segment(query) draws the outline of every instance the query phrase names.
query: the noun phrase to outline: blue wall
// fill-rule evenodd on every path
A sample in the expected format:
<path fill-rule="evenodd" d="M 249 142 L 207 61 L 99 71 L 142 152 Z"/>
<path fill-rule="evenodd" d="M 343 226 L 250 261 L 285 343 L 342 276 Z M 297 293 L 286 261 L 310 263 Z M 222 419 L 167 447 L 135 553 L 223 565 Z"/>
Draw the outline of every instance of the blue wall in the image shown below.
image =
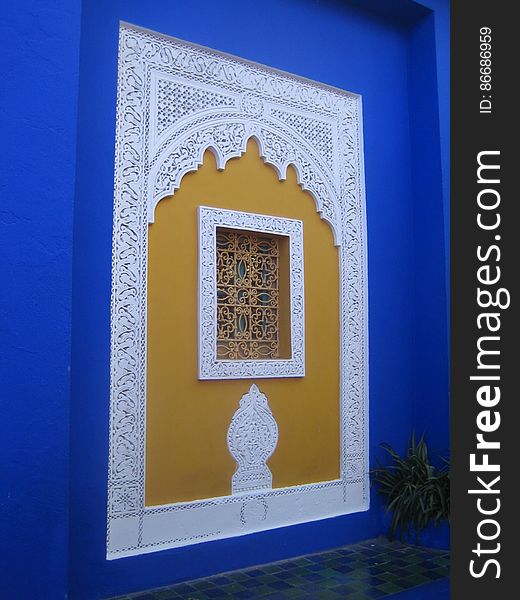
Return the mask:
<path fill-rule="evenodd" d="M 0 136 L 2 147 L 0 186 L 0 348 L 0 599 L 64 598 L 67 588 L 68 538 L 68 499 L 70 379 L 69 375 L 71 322 L 72 239 L 80 21 L 80 2 L 73 0 L 2 2 L 0 31 L 3 47 L 0 57 Z"/>
<path fill-rule="evenodd" d="M 448 342 L 446 322 L 446 265 L 442 262 L 438 251 L 444 237 L 444 217 L 442 163 L 439 111 L 439 104 L 436 92 L 436 70 L 434 15 L 429 15 L 419 21 L 410 34 L 409 73 L 413 74 L 409 84 L 412 163 L 412 182 L 415 248 L 414 266 L 415 278 L 415 410 L 414 425 L 418 432 L 427 431 L 429 444 L 433 450 L 447 456 L 449 435 L 448 368 L 447 354 Z"/>
<path fill-rule="evenodd" d="M 109 314 L 118 20 L 123 20 L 363 94 L 369 249 L 370 370 L 370 420 L 371 456 L 378 454 L 378 444 L 384 440 L 402 449 L 412 429 L 427 429 L 437 449 L 448 448 L 448 424 L 445 217 L 447 202 L 447 1 L 437 0 L 425 2 L 366 0 L 347 1 L 266 0 L 262 2 L 163 0 L 83 0 L 79 32 L 79 1 L 32 2 L 28 17 L 17 6 L 13 58 L 23 63 L 12 76 L 9 109 L 17 118 L 6 123 L 14 153 L 6 191 L 14 210 L 6 216 L 6 267 L 17 267 L 0 324 L 6 335 L 9 377 L 1 391 L 8 391 L 10 431 L 5 438 L 13 457 L 6 474 L 12 490 L 8 497 L 9 534 L 19 540 L 10 569 L 27 590 L 17 598 L 63 598 L 68 585 L 70 597 L 90 600 L 339 545 L 383 533 L 379 500 L 365 513 L 237 538 L 115 561 L 105 561 L 109 383 Z M 74 175 L 76 84 L 79 58 L 79 86 L 72 270 L 72 383 L 69 406 L 67 367 L 70 347 L 72 216 Z M 19 200 L 22 173 L 32 181 Z M 31 143 L 19 135 L 23 130 L 32 131 Z M 31 579 L 21 577 L 30 568 Z"/>

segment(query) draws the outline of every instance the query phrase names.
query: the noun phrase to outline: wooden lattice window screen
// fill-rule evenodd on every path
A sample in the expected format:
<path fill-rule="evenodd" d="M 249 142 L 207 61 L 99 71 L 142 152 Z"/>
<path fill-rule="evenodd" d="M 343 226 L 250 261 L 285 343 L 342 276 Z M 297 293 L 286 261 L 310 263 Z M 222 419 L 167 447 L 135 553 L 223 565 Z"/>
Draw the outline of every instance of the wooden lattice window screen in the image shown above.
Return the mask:
<path fill-rule="evenodd" d="M 217 358 L 221 360 L 274 359 L 279 357 L 279 319 L 280 315 L 279 298 L 279 267 L 280 249 L 278 236 L 269 236 L 249 231 L 227 230 L 219 227 L 216 234 L 217 258 Z"/>

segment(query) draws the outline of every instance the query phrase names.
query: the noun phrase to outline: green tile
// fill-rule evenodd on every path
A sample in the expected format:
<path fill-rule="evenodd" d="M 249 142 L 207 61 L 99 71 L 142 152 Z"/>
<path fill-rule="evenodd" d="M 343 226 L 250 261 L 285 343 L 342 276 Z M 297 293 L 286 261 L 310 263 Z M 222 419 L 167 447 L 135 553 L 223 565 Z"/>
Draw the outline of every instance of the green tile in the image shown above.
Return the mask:
<path fill-rule="evenodd" d="M 365 563 L 360 561 L 355 560 L 350 562 L 348 562 L 348 566 L 356 570 L 364 570 L 369 566 Z M 344 566 L 346 564 L 344 563 L 340 563 L 339 562 L 340 566 Z"/>
<path fill-rule="evenodd" d="M 437 558 L 433 561 L 437 564 L 441 566 L 449 566 L 450 564 L 450 560 L 445 558 Z"/>
<path fill-rule="evenodd" d="M 262 568 L 263 572 L 267 574 L 271 575 L 280 571 L 281 569 L 280 565 L 276 564 L 272 564 L 274 565 L 268 565 Z"/>
<path fill-rule="evenodd" d="M 411 575 L 423 572 L 424 570 L 420 563 L 418 564 L 410 564 L 402 566 L 395 566 L 389 569 L 390 572 L 400 572 L 402 571 L 407 573 Z"/>
<path fill-rule="evenodd" d="M 370 560 L 370 557 L 365 556 L 364 554 L 358 553 L 354 553 L 349 556 L 349 557 L 352 561 L 356 562 L 357 561 L 364 564 L 365 563 L 369 560 Z"/>
<path fill-rule="evenodd" d="M 293 569 L 290 569 L 290 573 L 292 574 L 299 575 L 309 572 L 309 569 L 302 566 L 303 567 L 297 567 Z"/>
<path fill-rule="evenodd" d="M 348 583 L 347 586 L 351 587 L 357 591 L 364 591 L 370 589 L 372 586 L 366 582 L 367 581 L 361 579 L 361 580 L 358 579 Z"/>
<path fill-rule="evenodd" d="M 408 580 L 409 579 L 400 579 L 399 582 L 394 582 L 405 590 L 416 587 L 418 584 Z"/>
<path fill-rule="evenodd" d="M 237 582 L 233 582 L 235 583 L 228 584 L 221 587 L 222 590 L 229 594 L 232 594 L 237 593 L 243 591 L 247 589 L 246 587 Z"/>
<path fill-rule="evenodd" d="M 423 562 L 423 559 L 419 558 L 421 557 L 413 556 L 406 556 L 408 557 L 403 557 L 402 560 L 410 564 L 417 564 Z"/>
<path fill-rule="evenodd" d="M 394 582 L 398 581 L 402 578 L 394 573 L 388 572 L 386 572 L 379 575 L 378 574 L 378 578 L 383 579 L 388 582 Z"/>
<path fill-rule="evenodd" d="M 343 596 L 331 589 L 327 589 L 323 590 L 319 590 L 319 599 L 322 600 L 344 600 L 345 596 L 343 594 Z"/>
<path fill-rule="evenodd" d="M 298 576 L 300 577 L 289 578 L 288 580 L 284 580 L 292 586 L 295 587 L 300 587 L 300 588 L 308 584 L 308 581 L 302 577 Z"/>
<path fill-rule="evenodd" d="M 365 569 L 361 569 L 357 569 L 350 572 L 349 573 L 350 576 L 355 579 L 365 579 L 370 576 L 370 573 Z"/>
<path fill-rule="evenodd" d="M 336 560 L 328 560 L 321 563 L 324 567 L 333 569 L 338 568 L 344 565 L 344 563 Z"/>
<path fill-rule="evenodd" d="M 326 568 L 319 572 L 320 573 L 325 581 L 328 580 L 333 579 L 338 577 L 338 573 L 337 571 L 333 569 Z"/>
<path fill-rule="evenodd" d="M 407 582 L 409 582 L 415 585 L 418 585 L 424 583 L 428 583 L 432 581 L 428 578 L 422 575 L 414 574 L 403 579 L 402 581 Z"/>
<path fill-rule="evenodd" d="M 376 589 L 389 594 L 396 593 L 400 591 L 402 591 L 403 588 L 398 585 L 394 584 L 396 583 L 387 582 L 387 583 L 380 585 L 376 586 Z"/>
<path fill-rule="evenodd" d="M 420 564 L 416 564 L 418 565 L 411 565 L 403 568 L 411 574 L 409 575 L 421 575 L 428 571 Z"/>
<path fill-rule="evenodd" d="M 338 579 L 336 578 L 327 578 L 319 582 L 320 586 L 324 589 L 327 589 L 332 588 L 338 585 Z"/>
<path fill-rule="evenodd" d="M 280 577 L 279 579 L 275 574 L 266 574 L 254 578 L 255 581 L 262 585 L 268 585 L 274 582 L 276 582 L 280 581 Z"/>
<path fill-rule="evenodd" d="M 285 596 L 289 598 L 300 598 L 302 593 L 302 588 L 300 587 L 291 587 L 280 591 L 285 595 L 283 596 Z M 321 595 L 321 590 L 320 593 Z"/>

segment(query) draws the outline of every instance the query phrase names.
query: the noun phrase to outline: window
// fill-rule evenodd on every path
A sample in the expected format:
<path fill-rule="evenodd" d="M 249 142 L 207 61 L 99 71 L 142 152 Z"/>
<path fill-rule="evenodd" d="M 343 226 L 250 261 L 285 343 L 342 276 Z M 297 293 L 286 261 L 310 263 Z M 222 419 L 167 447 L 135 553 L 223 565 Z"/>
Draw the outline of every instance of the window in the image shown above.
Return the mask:
<path fill-rule="evenodd" d="M 217 359 L 272 359 L 280 357 L 280 277 L 281 243 L 278 236 L 268 236 L 248 231 L 217 228 L 216 238 L 217 260 Z"/>
<path fill-rule="evenodd" d="M 291 377 L 304 375 L 303 226 L 302 221 L 205 207 L 199 207 L 199 292 L 200 298 L 199 375 L 201 379 L 264 377 Z"/>

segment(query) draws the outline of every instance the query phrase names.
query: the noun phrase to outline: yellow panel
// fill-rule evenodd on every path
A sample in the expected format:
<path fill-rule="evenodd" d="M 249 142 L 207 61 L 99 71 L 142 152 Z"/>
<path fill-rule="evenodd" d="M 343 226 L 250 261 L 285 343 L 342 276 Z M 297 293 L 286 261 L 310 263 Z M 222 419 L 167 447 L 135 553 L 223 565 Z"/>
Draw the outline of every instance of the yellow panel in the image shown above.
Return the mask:
<path fill-rule="evenodd" d="M 286 182 L 280 182 L 274 170 L 262 162 L 255 142 L 250 141 L 245 156 L 228 161 L 225 171 L 217 171 L 213 155 L 208 151 L 199 170 L 184 177 L 180 188 L 173 197 L 163 199 L 156 207 L 155 223 L 149 226 L 146 484 L 146 505 L 154 505 L 227 495 L 231 493 L 231 478 L 237 466 L 227 450 L 226 434 L 241 397 L 254 382 L 267 397 L 279 429 L 278 446 L 268 463 L 273 475 L 273 487 L 283 487 L 339 478 L 339 358 L 338 257 L 330 228 L 318 215 L 313 198 L 298 186 L 295 171 L 290 167 Z M 197 280 L 198 268 L 198 241 L 197 206 L 202 205 L 300 219 L 304 222 L 305 297 L 306 309 L 306 374 L 305 378 L 213 381 L 197 380 L 198 348 Z"/>

